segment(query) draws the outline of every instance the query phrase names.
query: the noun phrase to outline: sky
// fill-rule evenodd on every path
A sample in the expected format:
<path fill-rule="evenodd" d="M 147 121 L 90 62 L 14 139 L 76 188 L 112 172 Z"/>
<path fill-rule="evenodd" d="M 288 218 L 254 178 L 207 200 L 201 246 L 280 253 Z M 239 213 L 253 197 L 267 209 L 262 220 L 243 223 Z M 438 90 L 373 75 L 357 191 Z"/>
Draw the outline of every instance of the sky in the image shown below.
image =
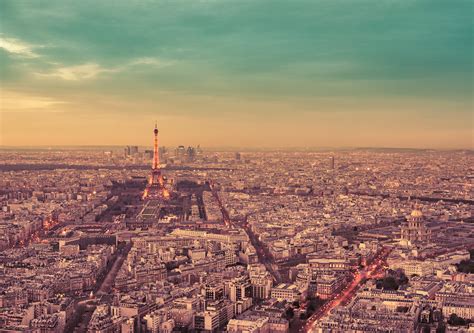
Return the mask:
<path fill-rule="evenodd" d="M 0 0 L 0 146 L 97 145 L 151 145 L 155 120 L 160 130 L 160 140 L 163 145 L 200 145 L 206 147 L 367 147 L 474 148 L 473 0 L 124 0 L 82 1 L 54 0 Z"/>

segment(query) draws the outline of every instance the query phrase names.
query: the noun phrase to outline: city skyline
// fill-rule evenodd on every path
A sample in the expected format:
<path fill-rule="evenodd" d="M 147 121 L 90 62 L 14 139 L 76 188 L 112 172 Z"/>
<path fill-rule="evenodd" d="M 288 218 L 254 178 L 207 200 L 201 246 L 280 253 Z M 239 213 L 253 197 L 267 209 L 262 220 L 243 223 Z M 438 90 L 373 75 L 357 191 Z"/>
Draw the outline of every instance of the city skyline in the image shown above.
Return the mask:
<path fill-rule="evenodd" d="M 400 332 L 473 333 L 474 323 L 474 72 L 472 0 L 36 0 L 0 0 L 0 332 L 31 333 L 255 333 Z"/>
<path fill-rule="evenodd" d="M 199 145 L 206 147 L 376 147 L 472 149 L 473 118 L 473 82 L 471 1 L 458 0 L 453 2 L 416 0 L 408 1 L 352 1 L 266 1 L 130 2 L 37 3 L 14 1 L 1 2 L 0 67 L 1 75 L 0 146 L 115 145 L 131 145 L 150 146 L 149 124 L 157 120 L 164 146 Z"/>

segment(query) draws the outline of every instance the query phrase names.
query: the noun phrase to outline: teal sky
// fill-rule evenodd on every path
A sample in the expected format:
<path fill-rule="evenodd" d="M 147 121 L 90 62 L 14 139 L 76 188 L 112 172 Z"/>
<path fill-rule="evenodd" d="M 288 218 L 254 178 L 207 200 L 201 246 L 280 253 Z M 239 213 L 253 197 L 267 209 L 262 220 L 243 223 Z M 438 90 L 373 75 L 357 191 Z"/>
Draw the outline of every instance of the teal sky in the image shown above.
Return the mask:
<path fill-rule="evenodd" d="M 198 144 L 205 146 L 361 146 L 473 148 L 473 0 L 271 0 L 47 1 L 0 0 L 0 74 L 1 78 L 0 145 L 149 144 L 154 120 L 158 119 L 163 145 Z"/>

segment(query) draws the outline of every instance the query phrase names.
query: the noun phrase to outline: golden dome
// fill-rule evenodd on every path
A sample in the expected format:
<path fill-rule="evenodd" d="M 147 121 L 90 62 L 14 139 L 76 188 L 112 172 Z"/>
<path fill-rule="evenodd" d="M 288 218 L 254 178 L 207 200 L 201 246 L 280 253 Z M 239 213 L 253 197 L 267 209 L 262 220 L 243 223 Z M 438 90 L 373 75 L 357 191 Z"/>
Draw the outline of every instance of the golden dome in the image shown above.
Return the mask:
<path fill-rule="evenodd" d="M 411 217 L 420 218 L 424 215 L 423 214 L 420 210 L 413 210 L 411 213 Z"/>

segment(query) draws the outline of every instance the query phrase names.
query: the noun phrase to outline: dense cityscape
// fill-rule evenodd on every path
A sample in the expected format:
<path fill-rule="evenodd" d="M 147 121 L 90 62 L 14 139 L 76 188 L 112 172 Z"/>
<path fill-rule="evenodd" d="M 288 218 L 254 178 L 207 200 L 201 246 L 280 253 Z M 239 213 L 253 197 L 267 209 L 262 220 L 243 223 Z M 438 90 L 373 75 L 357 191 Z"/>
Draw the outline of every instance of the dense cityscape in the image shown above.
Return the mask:
<path fill-rule="evenodd" d="M 192 147 L 159 147 L 160 132 L 156 126 L 145 134 L 153 148 L 135 146 L 103 148 L 0 149 L 0 332 L 82 332 L 97 333 L 120 332 L 148 333 L 175 332 L 472 332 L 474 328 L 474 205 L 474 155 L 468 150 L 446 151 L 406 149 L 388 149 L 221 151 Z"/>
<path fill-rule="evenodd" d="M 473 0 L 18 0 L 0 0 L 0 333 L 474 333 L 474 77 Z"/>

